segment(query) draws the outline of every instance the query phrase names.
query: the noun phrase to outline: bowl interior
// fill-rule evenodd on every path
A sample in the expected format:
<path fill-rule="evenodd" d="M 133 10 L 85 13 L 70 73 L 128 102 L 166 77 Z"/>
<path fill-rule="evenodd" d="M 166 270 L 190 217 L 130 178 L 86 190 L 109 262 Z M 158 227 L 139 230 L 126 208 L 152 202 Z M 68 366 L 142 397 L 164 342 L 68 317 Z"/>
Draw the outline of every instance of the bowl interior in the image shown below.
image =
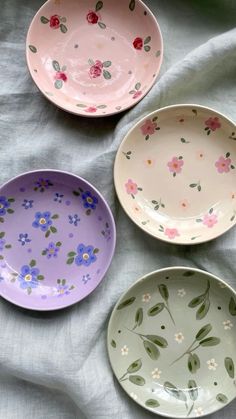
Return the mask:
<path fill-rule="evenodd" d="M 114 222 L 110 211 L 106 203 L 100 195 L 93 187 L 83 180 L 67 173 L 52 171 L 38 171 L 25 174 L 14 179 L 3 186 L 0 192 L 0 286 L 0 292 L 3 297 L 25 307 L 41 309 L 53 309 L 68 305 L 80 300 L 90 293 L 99 283 L 103 277 L 110 263 L 114 251 L 115 235 Z"/>
<path fill-rule="evenodd" d="M 65 2 L 57 2 L 48 0 L 42 7 L 35 16 L 30 27 L 27 38 L 27 59 L 31 75 L 41 91 L 52 101 L 59 106 L 74 113 L 80 113 L 84 115 L 104 115 L 118 112 L 132 106 L 144 96 L 153 84 L 158 74 L 162 58 L 162 40 L 160 31 L 154 16 L 146 6 L 138 0 L 129 2 L 122 0 L 118 3 L 114 0 L 95 1 L 69 0 Z"/>
<path fill-rule="evenodd" d="M 186 244 L 197 243 L 209 240 L 218 236 L 234 225 L 236 221 L 236 191 L 235 187 L 236 175 L 236 144 L 235 125 L 223 116 L 214 111 L 200 106 L 178 105 L 157 111 L 148 116 L 141 121 L 129 132 L 121 145 L 117 155 L 115 166 L 115 181 L 117 193 L 124 208 L 130 217 L 142 228 L 154 236 L 163 240 Z"/>
<path fill-rule="evenodd" d="M 200 416 L 211 413 L 219 409 L 235 398 L 236 392 L 234 376 L 236 340 L 235 332 L 236 298 L 235 293 L 225 284 L 216 278 L 204 272 L 185 268 L 172 268 L 162 270 L 147 276 L 133 285 L 121 298 L 114 309 L 110 320 L 108 332 L 108 347 L 111 364 L 115 374 L 124 390 L 138 403 L 156 413 L 176 418 Z"/>

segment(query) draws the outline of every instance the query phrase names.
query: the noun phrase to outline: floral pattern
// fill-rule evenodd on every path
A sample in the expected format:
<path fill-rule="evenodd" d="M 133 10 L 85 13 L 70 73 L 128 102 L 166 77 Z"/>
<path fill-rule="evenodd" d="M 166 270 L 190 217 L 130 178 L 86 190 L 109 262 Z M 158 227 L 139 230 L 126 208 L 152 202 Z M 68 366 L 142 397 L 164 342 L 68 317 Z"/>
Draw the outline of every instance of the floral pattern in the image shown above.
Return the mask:
<path fill-rule="evenodd" d="M 131 94 L 133 99 L 138 99 L 141 95 L 142 97 L 141 83 L 139 82 L 138 81 L 135 85 L 134 89 L 130 91 L 129 92 L 130 96 Z"/>
<path fill-rule="evenodd" d="M 12 247 L 11 244 L 7 244 L 6 240 L 4 239 L 5 235 L 5 232 L 0 232 L 0 253 L 4 251 L 4 249 L 10 249 Z M 0 257 L 1 260 L 3 258 L 1 254 Z"/>
<path fill-rule="evenodd" d="M 211 370 L 215 371 L 218 366 L 218 365 L 213 357 L 212 359 L 211 359 L 207 361 L 208 369 Z"/>
<path fill-rule="evenodd" d="M 97 78 L 103 75 L 103 77 L 107 80 L 111 79 L 112 75 L 111 74 L 107 69 L 108 68 L 112 65 L 112 62 L 107 60 L 107 61 L 102 62 L 99 60 L 94 61 L 90 58 L 88 61 L 89 65 L 90 65 L 89 74 L 91 78 Z"/>
<path fill-rule="evenodd" d="M 163 372 L 158 369 L 160 368 L 155 368 L 151 373 L 152 378 L 155 380 L 161 379 L 160 378 L 162 373 Z"/>
<path fill-rule="evenodd" d="M 179 332 L 175 334 L 175 339 L 178 344 L 181 344 L 183 342 L 184 338 L 184 336 L 182 332 Z"/>
<path fill-rule="evenodd" d="M 170 173 L 172 173 L 174 178 L 177 175 L 175 174 L 179 174 L 183 171 L 182 170 L 184 163 L 183 157 L 181 156 L 178 157 L 174 156 L 171 161 L 168 162 L 167 165 L 169 169 Z"/>
<path fill-rule="evenodd" d="M 85 286 L 89 280 L 90 281 L 92 279 L 90 275 L 89 274 L 85 274 L 84 276 L 83 274 L 82 281 Z"/>
<path fill-rule="evenodd" d="M 66 279 L 58 279 L 57 282 L 56 293 L 59 298 L 69 295 L 71 292 L 75 287 L 74 285 L 70 285 L 66 284 Z"/>
<path fill-rule="evenodd" d="M 207 212 L 209 213 L 204 214 L 203 218 L 200 218 L 196 219 L 196 222 L 201 223 L 203 223 L 206 227 L 211 228 L 213 228 L 218 222 L 218 217 L 216 213 L 215 214 L 213 208 L 209 208 L 211 209 Z"/>
<path fill-rule="evenodd" d="M 69 223 L 75 226 L 78 226 L 79 221 L 80 223 L 80 219 L 78 215 L 79 214 L 75 214 L 72 216 L 73 215 L 68 215 L 69 221 Z"/>
<path fill-rule="evenodd" d="M 232 161 L 230 157 L 230 153 L 228 151 L 225 156 L 220 156 L 218 160 L 216 161 L 215 166 L 217 169 L 218 173 L 222 174 L 223 173 L 227 173 L 231 170 L 229 169 L 235 169 L 235 167 L 232 163 Z"/>
<path fill-rule="evenodd" d="M 231 330 L 232 326 L 233 328 L 233 323 L 229 320 L 227 320 L 223 322 L 224 330 Z"/>
<path fill-rule="evenodd" d="M 54 201 L 59 203 L 63 203 L 62 202 L 64 195 L 63 194 L 55 193 L 54 196 Z"/>
<path fill-rule="evenodd" d="M 105 23 L 103 22 L 101 16 L 99 12 L 103 7 L 103 2 L 101 1 L 99 1 L 96 3 L 95 10 L 89 10 L 86 17 L 88 24 L 93 25 L 99 24 L 98 25 L 101 29 L 105 29 L 106 27 Z"/>
<path fill-rule="evenodd" d="M 87 246 L 82 243 L 78 245 L 77 250 L 76 252 L 73 251 L 68 253 L 68 255 L 67 264 L 71 265 L 74 261 L 77 266 L 83 266 L 87 267 L 91 265 L 92 263 L 96 262 L 97 258 L 96 254 L 99 252 L 99 249 L 94 247 L 95 246 L 89 245 Z"/>
<path fill-rule="evenodd" d="M 31 239 L 30 239 L 28 234 L 26 233 L 20 233 L 19 236 L 18 240 L 21 244 L 23 246 L 26 244 L 31 242 Z"/>
<path fill-rule="evenodd" d="M 177 228 L 167 228 L 169 227 L 164 228 L 161 224 L 159 227 L 159 231 L 164 233 L 164 235 L 168 237 L 168 238 L 172 240 L 175 239 L 175 238 L 180 236 L 180 234 Z"/>
<path fill-rule="evenodd" d="M 129 352 L 129 347 L 128 349 L 127 345 L 124 345 L 121 349 L 121 355 L 123 356 L 127 356 Z"/>
<path fill-rule="evenodd" d="M 45 237 L 47 238 L 52 233 L 56 233 L 57 231 L 56 227 L 53 226 L 53 220 L 54 220 L 60 217 L 56 214 L 53 215 L 52 216 L 50 211 L 46 211 L 44 212 L 36 212 L 35 215 L 35 219 L 32 224 L 32 225 L 34 228 L 38 228 L 43 232 L 45 232 Z"/>
<path fill-rule="evenodd" d="M 151 299 L 151 297 L 150 293 L 147 293 L 143 294 L 142 298 L 142 302 L 148 303 Z"/>
<path fill-rule="evenodd" d="M 89 191 L 84 191 L 80 186 L 78 189 L 73 191 L 73 194 L 77 197 L 81 197 L 83 202 L 83 205 L 86 210 L 86 215 L 90 215 L 92 212 L 92 211 L 96 210 L 96 208 L 98 204 L 98 198 L 95 196 Z"/>
<path fill-rule="evenodd" d="M 158 126 L 156 120 L 157 122 L 158 117 L 156 116 L 151 119 L 147 119 L 144 123 L 144 124 L 140 126 L 140 129 L 142 134 L 145 138 L 145 140 L 149 140 L 150 136 L 154 134 L 157 130 L 160 130 L 160 127 Z"/>
<path fill-rule="evenodd" d="M 59 62 L 55 60 L 52 61 L 52 66 L 56 73 L 55 72 L 54 79 L 54 86 L 56 89 L 60 89 L 62 88 L 64 83 L 67 82 L 66 66 L 64 64 L 61 68 Z"/>
<path fill-rule="evenodd" d="M 220 128 L 221 128 L 221 123 L 218 117 L 209 117 L 205 122 L 206 128 L 205 126 L 205 130 L 208 136 L 213 130 L 213 132 Z"/>
<path fill-rule="evenodd" d="M 134 200 L 135 196 L 138 192 L 138 191 L 142 191 L 142 188 L 138 187 L 138 186 L 135 182 L 130 179 L 128 179 L 127 183 L 125 185 L 126 190 L 127 194 L 131 195 Z"/>
<path fill-rule="evenodd" d="M 20 288 L 27 291 L 28 294 L 31 294 L 32 290 L 33 289 L 38 287 L 40 281 L 44 279 L 44 276 L 40 275 L 40 272 L 38 268 L 35 268 L 36 264 L 36 260 L 30 260 L 32 261 L 28 265 L 24 265 L 21 267 L 20 274 L 16 277 L 19 282 Z"/>
<path fill-rule="evenodd" d="M 49 259 L 57 258 L 59 250 L 62 244 L 61 242 L 57 242 L 57 243 L 50 242 L 45 250 L 42 251 L 42 255 L 45 256 L 46 254 L 48 260 Z"/>
<path fill-rule="evenodd" d="M 53 184 L 50 179 L 39 178 L 35 183 L 36 187 L 35 185 L 34 190 L 35 191 L 43 192 L 53 186 Z"/>
<path fill-rule="evenodd" d="M 3 223 L 4 221 L 4 217 L 6 214 L 10 214 L 14 213 L 14 211 L 11 207 L 11 203 L 12 203 L 16 200 L 13 198 L 8 198 L 4 196 L 0 196 L 0 223 Z"/>
<path fill-rule="evenodd" d="M 40 19 L 42 24 L 49 24 L 50 28 L 54 30 L 59 29 L 62 33 L 66 33 L 67 32 L 67 28 L 65 24 L 66 22 L 66 18 L 64 17 L 62 17 L 57 14 L 56 14 L 54 15 L 53 15 L 49 18 L 43 16 L 42 15 Z"/>
<path fill-rule="evenodd" d="M 23 201 L 22 205 L 26 210 L 32 208 L 33 206 L 34 201 L 32 200 L 23 199 L 25 200 Z"/>
<path fill-rule="evenodd" d="M 180 289 L 178 291 L 178 296 L 182 298 L 186 295 L 186 292 L 184 288 Z"/>
<path fill-rule="evenodd" d="M 151 36 L 147 36 L 144 40 L 140 37 L 136 37 L 133 41 L 133 46 L 136 50 L 140 51 L 144 49 L 145 52 L 149 52 L 151 50 L 151 46 L 149 44 L 151 41 Z"/>

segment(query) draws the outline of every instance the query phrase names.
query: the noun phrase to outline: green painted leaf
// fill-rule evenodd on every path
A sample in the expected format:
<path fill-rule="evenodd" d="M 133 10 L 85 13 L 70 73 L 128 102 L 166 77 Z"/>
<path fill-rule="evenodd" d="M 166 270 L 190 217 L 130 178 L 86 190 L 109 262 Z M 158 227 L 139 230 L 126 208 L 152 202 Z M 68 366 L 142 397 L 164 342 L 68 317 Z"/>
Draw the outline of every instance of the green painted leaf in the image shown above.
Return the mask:
<path fill-rule="evenodd" d="M 70 252 L 69 252 L 67 256 L 69 257 L 73 257 L 76 256 L 76 252 L 72 251 Z"/>
<path fill-rule="evenodd" d="M 66 280 L 64 279 L 63 278 L 61 282 L 63 286 L 66 284 Z"/>
<path fill-rule="evenodd" d="M 50 218 L 54 219 L 58 219 L 59 217 L 59 215 L 57 214 L 55 214 Z"/>
<path fill-rule="evenodd" d="M 48 20 L 45 16 L 41 16 L 40 21 L 42 22 L 40 23 L 47 24 L 49 22 L 49 18 Z"/>
<path fill-rule="evenodd" d="M 55 80 L 54 85 L 55 88 L 57 89 L 61 89 L 63 85 L 63 81 L 61 80 Z"/>
<path fill-rule="evenodd" d="M 60 247 L 62 244 L 59 240 L 56 244 L 56 247 Z"/>
<path fill-rule="evenodd" d="M 212 328 L 211 324 L 206 324 L 208 325 L 203 326 L 196 335 L 196 340 L 200 341 L 201 340 L 206 337 L 208 333 L 212 330 Z"/>
<path fill-rule="evenodd" d="M 95 64 L 94 59 L 93 61 L 90 57 L 88 60 L 89 65 L 92 66 Z"/>
<path fill-rule="evenodd" d="M 141 87 L 141 83 L 136 83 L 135 88 L 138 92 L 139 91 Z"/>
<path fill-rule="evenodd" d="M 60 25 L 60 29 L 62 33 L 66 33 L 67 32 L 67 28 L 62 22 Z"/>
<path fill-rule="evenodd" d="M 0 256 L 0 260 L 3 260 L 4 258 L 1 254 Z"/>
<path fill-rule="evenodd" d="M 136 297 L 132 297 L 124 301 L 118 305 L 117 310 L 121 310 L 121 309 L 125 308 L 130 305 L 133 304 L 134 300 L 135 302 Z"/>
<path fill-rule="evenodd" d="M 106 25 L 102 22 L 98 22 L 98 24 L 101 29 L 105 29 L 106 27 Z"/>
<path fill-rule="evenodd" d="M 50 228 L 51 232 L 55 234 L 57 231 L 57 230 L 54 226 L 50 226 Z"/>
<path fill-rule="evenodd" d="M 10 208 L 8 208 L 7 211 L 7 213 L 11 214 L 14 213 L 14 210 Z"/>
<path fill-rule="evenodd" d="M 164 300 L 168 300 L 169 296 L 169 294 L 167 286 L 164 284 L 160 284 L 158 287 L 159 291 L 161 295 Z"/>
<path fill-rule="evenodd" d="M 228 400 L 227 396 L 221 393 L 219 393 L 218 395 L 217 393 L 216 400 L 224 404 L 228 402 Z"/>
<path fill-rule="evenodd" d="M 135 0 L 131 0 L 129 4 L 129 9 L 132 11 L 134 11 L 136 3 Z"/>
<path fill-rule="evenodd" d="M 127 368 L 127 373 L 132 374 L 140 370 L 142 366 L 142 362 L 141 359 L 139 359 L 135 361 Z"/>
<path fill-rule="evenodd" d="M 37 49 L 34 45 L 30 45 L 28 46 L 31 52 L 33 53 L 37 53 Z"/>
<path fill-rule="evenodd" d="M 8 202 L 12 203 L 16 201 L 15 200 L 14 198 L 8 198 Z"/>
<path fill-rule="evenodd" d="M 148 313 L 148 316 L 155 316 L 161 312 L 164 308 L 165 304 L 164 306 L 164 303 L 159 303 L 149 309 L 147 313 Z"/>
<path fill-rule="evenodd" d="M 214 346 L 219 344 L 220 342 L 220 338 L 214 337 L 209 337 L 205 339 L 201 341 L 200 340 L 200 345 L 204 347 Z"/>
<path fill-rule="evenodd" d="M 4 218 L 2 217 L 0 217 L 0 223 L 4 223 Z"/>
<path fill-rule="evenodd" d="M 103 2 L 102 1 L 98 1 L 95 8 L 97 12 L 98 11 L 101 10 L 103 7 Z"/>
<path fill-rule="evenodd" d="M 61 22 L 66 23 L 67 20 L 66 17 L 61 17 L 60 20 Z"/>
<path fill-rule="evenodd" d="M 203 300 L 204 302 L 205 296 L 206 295 L 200 295 L 200 296 L 193 298 L 188 305 L 188 307 L 194 308 L 195 307 L 201 304 L 202 302 Z"/>
<path fill-rule="evenodd" d="M 202 188 L 201 189 L 201 185 L 198 185 L 197 190 L 198 188 L 199 193 L 200 192 Z"/>
<path fill-rule="evenodd" d="M 1 232 L 0 235 L 0 239 L 1 239 L 5 236 L 5 232 Z"/>
<path fill-rule="evenodd" d="M 44 276 L 42 275 L 38 275 L 37 278 L 39 281 L 44 280 Z"/>
<path fill-rule="evenodd" d="M 31 267 L 32 267 L 36 266 L 36 261 L 33 259 L 32 259 L 29 264 L 30 266 Z"/>
<path fill-rule="evenodd" d="M 151 37 L 149 36 L 145 38 L 147 39 L 144 40 L 144 45 L 148 44 L 151 40 Z"/>
<path fill-rule="evenodd" d="M 155 408 L 160 406 L 160 403 L 155 399 L 148 399 L 145 403 L 146 406 L 148 407 Z"/>
<path fill-rule="evenodd" d="M 173 384 L 169 382 L 165 382 L 164 384 L 164 388 L 167 393 L 179 400 L 181 400 L 185 402 L 187 401 L 187 398 L 184 392 L 178 389 Z"/>
<path fill-rule="evenodd" d="M 229 311 L 232 316 L 236 316 L 236 298 L 235 300 L 232 296 L 229 303 Z"/>
<path fill-rule="evenodd" d="M 103 67 L 107 68 L 111 66 L 112 64 L 112 62 L 110 61 L 107 61 L 103 62 Z"/>
<path fill-rule="evenodd" d="M 166 348 L 168 345 L 168 344 L 167 340 L 160 336 L 154 335 L 146 335 L 145 338 L 151 341 L 155 344 L 162 348 Z"/>
<path fill-rule="evenodd" d="M 198 388 L 196 382 L 193 380 L 189 380 L 188 383 L 189 393 L 189 397 L 190 395 L 191 400 L 196 401 L 198 397 Z"/>
<path fill-rule="evenodd" d="M 196 370 L 198 370 L 200 367 L 200 360 L 197 354 L 193 354 L 194 362 Z"/>
<path fill-rule="evenodd" d="M 196 319 L 199 320 L 203 319 L 207 314 L 209 310 L 210 306 L 210 302 L 208 298 L 207 301 L 206 299 L 202 305 L 201 305 L 197 311 L 196 315 Z"/>
<path fill-rule="evenodd" d="M 49 231 L 48 229 L 46 233 L 45 232 L 45 237 L 48 238 L 51 233 L 50 229 Z"/>
<path fill-rule="evenodd" d="M 52 61 L 52 65 L 55 71 L 60 71 L 60 66 L 58 61 L 54 60 Z"/>
<path fill-rule="evenodd" d="M 73 263 L 74 261 L 74 257 L 72 257 L 68 259 L 66 263 L 69 265 Z"/>
<path fill-rule="evenodd" d="M 156 57 L 159 57 L 161 55 L 161 51 L 159 49 L 156 53 Z"/>
<path fill-rule="evenodd" d="M 188 367 L 189 371 L 193 374 L 195 374 L 198 368 L 198 364 L 197 361 L 194 356 L 196 354 L 190 354 L 188 358 Z"/>
<path fill-rule="evenodd" d="M 40 253 L 44 256 L 48 253 L 46 252 L 48 251 L 44 250 Z"/>
<path fill-rule="evenodd" d="M 111 78 L 111 73 L 109 71 L 105 70 L 103 70 L 103 75 L 106 80 L 112 79 Z"/>
<path fill-rule="evenodd" d="M 116 348 L 116 343 L 114 339 L 112 339 L 111 344 L 112 347 L 115 348 Z"/>
<path fill-rule="evenodd" d="M 185 271 L 183 274 L 184 277 L 190 277 L 196 274 L 194 273 L 196 272 L 192 271 L 188 270 L 190 271 Z"/>
<path fill-rule="evenodd" d="M 145 45 L 144 48 L 145 51 L 148 52 L 152 49 L 151 48 L 149 45 Z"/>
<path fill-rule="evenodd" d="M 129 377 L 129 381 L 134 384 L 139 386 L 143 386 L 145 383 L 145 379 L 142 377 L 138 375 L 130 375 Z"/>
<path fill-rule="evenodd" d="M 96 247 L 93 251 L 93 254 L 95 254 L 99 253 L 99 249 L 97 248 Z"/>
<path fill-rule="evenodd" d="M 233 358 L 227 357 L 226 357 L 224 362 L 226 370 L 230 378 L 234 379 L 235 373 L 234 363 L 232 359 Z"/>
<path fill-rule="evenodd" d="M 143 344 L 145 349 L 149 357 L 153 360 L 157 360 L 159 357 L 160 353 L 158 349 L 153 343 L 146 340 L 142 342 L 144 343 Z"/>
<path fill-rule="evenodd" d="M 195 183 L 193 183 L 189 185 L 192 189 L 193 188 L 197 187 L 197 184 Z"/>
<path fill-rule="evenodd" d="M 140 308 L 138 309 L 137 310 L 135 316 L 135 324 L 134 328 L 136 328 L 136 327 L 141 325 L 143 320 L 143 310 L 144 309 Z"/>
<path fill-rule="evenodd" d="M 98 104 L 97 109 L 104 109 L 108 106 L 106 105 L 99 105 Z"/>
<path fill-rule="evenodd" d="M 7 249 L 10 249 L 12 247 L 11 244 L 9 244 L 5 245 L 6 250 Z"/>

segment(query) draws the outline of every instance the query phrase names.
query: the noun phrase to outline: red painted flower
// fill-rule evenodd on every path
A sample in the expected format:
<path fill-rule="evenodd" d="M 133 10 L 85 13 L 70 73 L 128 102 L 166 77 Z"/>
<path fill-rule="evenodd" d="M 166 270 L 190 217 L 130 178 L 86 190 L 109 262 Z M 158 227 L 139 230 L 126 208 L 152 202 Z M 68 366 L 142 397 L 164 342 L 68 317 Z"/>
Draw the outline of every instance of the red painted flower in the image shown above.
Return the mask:
<path fill-rule="evenodd" d="M 55 79 L 57 80 L 61 80 L 65 82 L 67 81 L 67 76 L 64 72 L 58 71 L 57 73 L 56 71 Z"/>
<path fill-rule="evenodd" d="M 50 27 L 54 29 L 58 29 L 60 25 L 60 17 L 57 15 L 53 15 L 52 17 L 51 15 L 50 22 Z"/>
<path fill-rule="evenodd" d="M 218 117 L 210 117 L 209 119 L 205 121 L 205 125 L 210 129 L 213 131 L 215 131 L 215 130 L 220 128 L 221 126 L 221 124 Z"/>
<path fill-rule="evenodd" d="M 93 11 L 89 11 L 89 13 L 87 15 L 87 20 L 89 24 L 97 24 L 98 20 L 99 20 L 99 16 Z"/>
<path fill-rule="evenodd" d="M 143 48 L 143 42 L 142 38 L 138 37 L 133 41 L 133 45 L 135 49 L 140 50 Z"/>
<path fill-rule="evenodd" d="M 95 64 L 91 67 L 89 72 L 91 77 L 94 78 L 100 77 L 102 73 L 103 63 L 100 61 L 99 60 L 95 61 Z"/>
<path fill-rule="evenodd" d="M 90 106 L 92 107 L 88 107 L 85 111 L 89 113 L 95 113 L 97 110 L 97 108 L 95 107 Z"/>
<path fill-rule="evenodd" d="M 136 99 L 142 95 L 142 91 L 138 91 L 136 92 L 135 92 L 134 96 L 133 94 L 133 99 Z"/>
<path fill-rule="evenodd" d="M 157 123 L 152 121 L 153 120 L 149 119 L 145 121 L 145 122 L 140 128 L 143 135 L 153 135 L 155 132 L 156 127 L 157 129 Z"/>

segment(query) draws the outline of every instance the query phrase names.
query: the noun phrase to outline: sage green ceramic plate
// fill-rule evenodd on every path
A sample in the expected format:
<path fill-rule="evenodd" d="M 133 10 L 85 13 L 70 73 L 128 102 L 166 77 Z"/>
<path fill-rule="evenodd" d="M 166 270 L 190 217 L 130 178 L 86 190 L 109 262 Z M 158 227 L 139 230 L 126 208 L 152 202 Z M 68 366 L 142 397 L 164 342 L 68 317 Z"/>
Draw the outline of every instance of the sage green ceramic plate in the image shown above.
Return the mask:
<path fill-rule="evenodd" d="M 204 271 L 182 267 L 163 269 L 149 274 L 138 280 L 118 301 L 111 316 L 108 328 L 108 349 L 111 365 L 116 376 L 123 389 L 139 404 L 150 411 L 168 417 L 182 418 L 204 416 L 220 409 L 236 398 L 236 336 L 235 332 L 236 300 L 236 292 L 222 280 Z"/>

